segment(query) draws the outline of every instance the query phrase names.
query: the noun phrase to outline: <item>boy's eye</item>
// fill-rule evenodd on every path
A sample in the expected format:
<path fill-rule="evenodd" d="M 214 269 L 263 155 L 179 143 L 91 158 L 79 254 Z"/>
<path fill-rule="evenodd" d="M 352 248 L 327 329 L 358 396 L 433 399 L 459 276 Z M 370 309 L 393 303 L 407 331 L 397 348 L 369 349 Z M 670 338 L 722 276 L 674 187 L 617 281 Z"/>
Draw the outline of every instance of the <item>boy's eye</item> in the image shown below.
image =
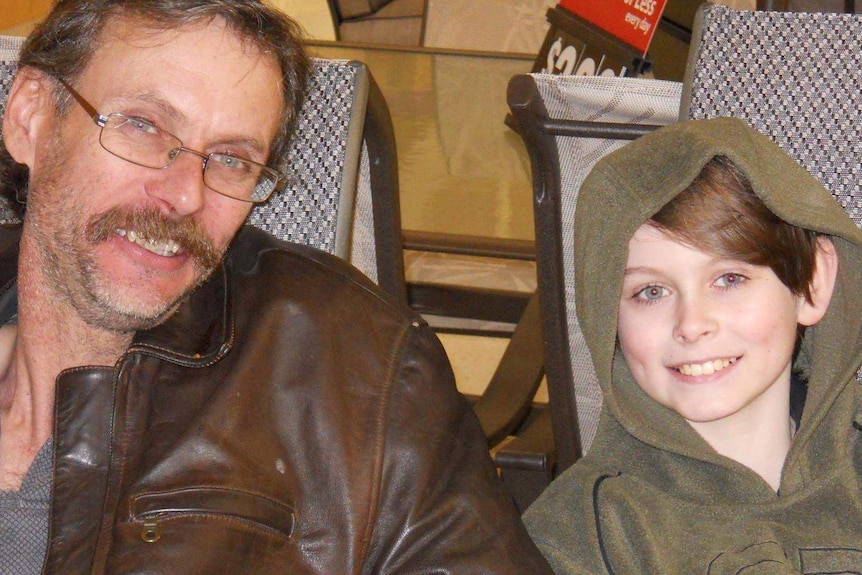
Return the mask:
<path fill-rule="evenodd" d="M 743 283 L 747 278 L 737 273 L 731 273 L 722 274 L 715 282 L 718 287 L 724 288 L 728 288 L 735 287 Z"/>
<path fill-rule="evenodd" d="M 657 285 L 652 285 L 644 288 L 637 292 L 634 297 L 638 300 L 642 300 L 648 302 L 656 301 L 668 295 L 668 291 L 667 289 Z"/>

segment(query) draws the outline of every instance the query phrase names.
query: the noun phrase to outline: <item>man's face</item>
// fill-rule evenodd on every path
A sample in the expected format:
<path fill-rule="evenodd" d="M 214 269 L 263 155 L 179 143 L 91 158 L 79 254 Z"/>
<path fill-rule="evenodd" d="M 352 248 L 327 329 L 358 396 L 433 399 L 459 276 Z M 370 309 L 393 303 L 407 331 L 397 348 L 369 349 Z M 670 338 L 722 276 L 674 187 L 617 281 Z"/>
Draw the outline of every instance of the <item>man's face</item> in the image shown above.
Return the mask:
<path fill-rule="evenodd" d="M 164 320 L 187 294 L 212 272 L 251 208 L 251 204 L 220 195 L 203 184 L 201 156 L 183 152 L 168 169 L 153 169 L 134 165 L 107 152 L 99 143 L 99 129 L 81 106 L 74 103 L 66 116 L 54 120 L 51 130 L 45 130 L 30 166 L 31 181 L 23 242 L 34 242 L 34 259 L 23 264 L 40 266 L 49 295 L 69 304 L 81 318 L 93 327 L 123 332 L 150 327 Z M 274 59 L 243 43 L 218 21 L 168 32 L 153 31 L 137 21 L 115 20 L 107 25 L 98 48 L 75 86 L 78 92 L 102 114 L 120 113 L 144 120 L 180 138 L 185 147 L 205 153 L 228 153 L 265 163 L 282 112 L 281 73 Z"/>

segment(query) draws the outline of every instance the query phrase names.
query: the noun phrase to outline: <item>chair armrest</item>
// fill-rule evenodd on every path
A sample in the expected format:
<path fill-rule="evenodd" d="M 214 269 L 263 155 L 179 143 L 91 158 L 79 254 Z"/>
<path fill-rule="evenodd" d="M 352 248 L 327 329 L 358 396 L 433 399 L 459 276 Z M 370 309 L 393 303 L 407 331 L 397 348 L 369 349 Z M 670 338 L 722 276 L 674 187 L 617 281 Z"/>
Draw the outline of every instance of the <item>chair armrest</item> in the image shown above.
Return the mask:
<path fill-rule="evenodd" d="M 501 447 L 496 453 L 494 459 L 500 471 L 501 481 L 510 493 L 519 512 L 523 513 L 552 481 L 557 459 L 553 438 L 550 409 L 546 408 L 531 423 L 523 433 Z"/>

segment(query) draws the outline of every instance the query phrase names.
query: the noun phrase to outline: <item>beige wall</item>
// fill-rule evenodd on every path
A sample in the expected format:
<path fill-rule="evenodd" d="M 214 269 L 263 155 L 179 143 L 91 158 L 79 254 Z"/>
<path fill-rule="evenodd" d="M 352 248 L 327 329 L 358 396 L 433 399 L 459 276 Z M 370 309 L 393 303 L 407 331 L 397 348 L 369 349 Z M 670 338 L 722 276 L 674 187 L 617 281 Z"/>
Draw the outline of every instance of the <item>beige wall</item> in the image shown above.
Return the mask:
<path fill-rule="evenodd" d="M 0 0 L 2 3 L 2 9 L 0 9 L 0 30 L 6 30 L 41 18 L 48 12 L 53 0 Z"/>
<path fill-rule="evenodd" d="M 752 11 L 756 9 L 756 0 L 710 0 L 712 3 L 724 5 L 734 9 L 741 10 L 750 10 Z"/>
<path fill-rule="evenodd" d="M 309 38 L 317 40 L 336 40 L 336 34 L 333 20 L 328 4 L 326 0 L 269 0 L 269 4 L 281 10 L 299 22 Z"/>

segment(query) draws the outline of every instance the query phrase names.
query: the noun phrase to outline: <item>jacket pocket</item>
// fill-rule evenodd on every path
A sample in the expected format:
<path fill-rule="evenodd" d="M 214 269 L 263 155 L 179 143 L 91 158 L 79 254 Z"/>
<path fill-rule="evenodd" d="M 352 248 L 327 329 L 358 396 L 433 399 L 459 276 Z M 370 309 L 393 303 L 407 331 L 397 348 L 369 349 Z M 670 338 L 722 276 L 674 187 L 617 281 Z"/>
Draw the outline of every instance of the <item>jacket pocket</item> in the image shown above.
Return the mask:
<path fill-rule="evenodd" d="M 161 536 L 160 525 L 184 519 L 195 518 L 210 518 L 232 522 L 239 522 L 256 529 L 261 529 L 275 535 L 288 539 L 292 536 L 295 526 L 295 517 L 293 509 L 288 505 L 276 500 L 243 491 L 216 487 L 192 487 L 175 490 L 142 494 L 133 497 L 131 507 L 132 521 L 142 523 L 141 538 L 147 542 L 156 542 Z"/>

